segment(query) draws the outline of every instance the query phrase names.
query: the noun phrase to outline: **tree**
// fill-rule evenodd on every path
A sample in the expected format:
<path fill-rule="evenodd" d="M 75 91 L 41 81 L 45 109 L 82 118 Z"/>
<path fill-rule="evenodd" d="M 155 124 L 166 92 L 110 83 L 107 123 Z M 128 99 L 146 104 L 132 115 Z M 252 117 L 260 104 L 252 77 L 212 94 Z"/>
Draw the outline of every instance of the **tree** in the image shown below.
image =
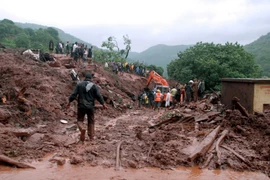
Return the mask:
<path fill-rule="evenodd" d="M 33 29 L 29 28 L 25 28 L 24 31 L 24 32 L 30 36 L 34 36 L 35 35 L 35 31 Z"/>
<path fill-rule="evenodd" d="M 237 43 L 226 43 L 225 45 L 209 43 L 205 43 L 199 42 L 194 46 L 187 49 L 183 52 L 178 52 L 178 58 L 167 65 L 168 74 L 170 78 L 176 79 L 182 83 L 186 83 L 190 80 L 195 78 L 199 78 L 204 79 L 206 84 L 207 88 L 214 88 L 218 89 L 220 85 L 220 78 L 255 78 L 261 76 L 261 71 L 259 67 L 255 64 L 253 55 L 245 51 L 242 46 Z"/>
<path fill-rule="evenodd" d="M 7 19 L 3 19 L 5 20 L 0 21 L 0 40 L 3 40 L 5 38 L 12 38 L 18 34 L 22 31 L 22 29 L 16 26 L 13 21 Z"/>
<path fill-rule="evenodd" d="M 107 41 L 104 41 L 101 46 L 107 48 L 110 53 L 109 53 L 105 51 L 102 52 L 107 53 L 108 58 L 115 61 L 126 61 L 127 58 L 131 49 L 131 41 L 128 36 L 129 35 L 126 35 L 124 36 L 123 37 L 125 48 L 126 49 L 120 49 L 118 43 L 118 42 L 114 36 L 112 36 L 108 37 Z"/>
<path fill-rule="evenodd" d="M 58 38 L 59 34 L 58 31 L 55 29 L 51 27 L 49 27 L 44 31 L 47 31 L 50 35 L 56 39 L 59 39 L 59 36 Z"/>
<path fill-rule="evenodd" d="M 29 48 L 30 46 L 29 35 L 28 35 L 24 33 L 20 33 L 19 36 L 18 34 L 14 40 L 15 43 L 17 48 Z"/>
<path fill-rule="evenodd" d="M 41 28 L 37 30 L 36 31 L 30 28 L 28 28 L 22 29 L 15 25 L 15 23 L 7 19 L 3 19 L 5 20 L 0 21 L 0 40 L 2 44 L 9 48 L 30 48 L 39 49 L 44 51 L 48 51 L 48 46 L 50 38 L 51 39 L 55 42 L 59 42 L 58 31 L 53 28 L 41 29 L 43 28 Z"/>
<path fill-rule="evenodd" d="M 164 69 L 161 67 L 160 67 L 153 65 L 149 65 L 145 67 L 150 71 L 153 70 L 157 72 L 158 74 L 162 76 L 164 72 Z"/>
<path fill-rule="evenodd" d="M 129 45 L 131 45 L 131 41 L 128 36 L 128 35 L 124 36 L 123 37 L 124 41 L 124 45 L 126 45 L 125 51 L 126 55 L 125 54 L 125 59 L 127 59 L 130 51 L 131 50 L 131 46 Z"/>

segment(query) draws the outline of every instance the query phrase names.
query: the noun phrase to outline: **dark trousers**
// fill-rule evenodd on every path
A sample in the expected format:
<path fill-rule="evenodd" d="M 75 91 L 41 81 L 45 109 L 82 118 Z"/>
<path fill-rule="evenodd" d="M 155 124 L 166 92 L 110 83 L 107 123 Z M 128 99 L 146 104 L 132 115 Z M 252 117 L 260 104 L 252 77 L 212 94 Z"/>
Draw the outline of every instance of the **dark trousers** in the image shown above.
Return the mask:
<path fill-rule="evenodd" d="M 176 101 L 175 103 L 176 99 L 176 96 L 172 96 L 172 105 L 174 109 L 176 103 Z"/>
<path fill-rule="evenodd" d="M 187 93 L 186 94 L 186 100 L 185 98 L 186 102 L 191 102 L 192 98 L 191 99 L 191 94 L 193 93 L 189 92 Z"/>
<path fill-rule="evenodd" d="M 140 108 L 142 104 L 142 101 L 144 100 L 140 99 L 139 99 L 138 103 L 139 101 L 138 107 Z"/>
<path fill-rule="evenodd" d="M 197 102 L 198 98 L 198 91 L 194 91 L 193 94 L 193 101 L 196 102 Z"/>
<path fill-rule="evenodd" d="M 94 136 L 94 126 L 95 122 L 94 117 L 94 109 L 88 109 L 78 108 L 77 117 L 78 125 L 81 132 L 81 130 L 86 128 L 83 127 L 83 123 L 85 115 L 87 114 L 88 122 L 88 135 L 92 137 Z"/>

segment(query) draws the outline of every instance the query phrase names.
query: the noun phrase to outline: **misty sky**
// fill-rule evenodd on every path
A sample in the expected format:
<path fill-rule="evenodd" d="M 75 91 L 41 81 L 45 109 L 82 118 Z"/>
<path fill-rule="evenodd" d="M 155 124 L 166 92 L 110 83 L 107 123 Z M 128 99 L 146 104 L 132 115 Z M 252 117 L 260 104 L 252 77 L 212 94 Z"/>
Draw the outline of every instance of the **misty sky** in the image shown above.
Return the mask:
<path fill-rule="evenodd" d="M 85 41 L 100 47 L 103 41 L 110 36 L 115 36 L 121 44 L 123 35 L 128 34 L 132 42 L 132 51 L 140 52 L 154 45 L 159 44 L 176 45 L 183 44 L 190 45 L 200 41 L 207 42 L 221 43 L 230 42 L 238 42 L 244 45 L 253 41 L 270 32 L 270 0 L 166 0 L 84 0 L 76 1 L 48 0 L 44 1 L 30 0 L 7 0 L 1 1 L 0 10 L 0 19 L 6 18 L 16 22 L 29 23 L 34 23 L 43 25 L 56 27 Z"/>

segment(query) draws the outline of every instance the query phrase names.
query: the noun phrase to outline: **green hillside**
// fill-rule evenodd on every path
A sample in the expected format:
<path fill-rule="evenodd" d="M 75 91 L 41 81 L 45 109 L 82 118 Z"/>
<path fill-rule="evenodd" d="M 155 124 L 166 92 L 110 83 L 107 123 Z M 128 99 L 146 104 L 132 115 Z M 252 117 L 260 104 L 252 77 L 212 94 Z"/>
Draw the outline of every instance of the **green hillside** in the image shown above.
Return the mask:
<path fill-rule="evenodd" d="M 53 27 L 55 29 L 58 31 L 59 35 L 58 34 L 59 38 L 65 43 L 68 39 L 70 43 L 78 42 L 79 43 L 83 43 L 87 45 L 89 48 L 91 45 L 91 44 L 84 41 L 71 35 L 64 32 L 63 30 Z M 46 26 L 30 23 L 23 23 L 15 22 L 15 26 L 16 25 L 22 28 L 30 28 L 36 30 L 40 28 L 49 28 Z"/>
<path fill-rule="evenodd" d="M 183 51 L 189 47 L 191 46 L 189 45 L 179 45 L 171 46 L 160 44 L 159 45 L 153 46 L 144 51 L 140 53 L 132 52 L 129 55 L 129 61 L 139 61 L 149 65 L 150 64 L 154 64 L 154 65 L 162 67 L 164 70 L 164 76 L 167 77 L 167 64 L 171 63 L 169 62 L 177 58 L 177 54 L 179 51 Z"/>
<path fill-rule="evenodd" d="M 13 21 L 7 19 L 3 19 L 5 20 L 0 21 L 0 40 L 1 44 L 2 44 L 8 48 L 26 48 L 24 49 L 30 48 L 39 49 L 43 51 L 47 51 L 49 48 L 48 46 L 49 42 L 47 41 L 51 40 L 57 43 L 60 39 L 57 30 L 53 28 L 50 28 L 34 30 L 30 28 L 22 28 L 16 25 Z"/>
<path fill-rule="evenodd" d="M 253 42 L 245 46 L 244 47 L 245 50 L 251 53 L 255 56 L 255 60 L 261 67 L 263 71 L 263 75 L 269 77 L 270 77 L 270 33 L 267 33 L 269 34 L 260 37 L 260 38 Z"/>

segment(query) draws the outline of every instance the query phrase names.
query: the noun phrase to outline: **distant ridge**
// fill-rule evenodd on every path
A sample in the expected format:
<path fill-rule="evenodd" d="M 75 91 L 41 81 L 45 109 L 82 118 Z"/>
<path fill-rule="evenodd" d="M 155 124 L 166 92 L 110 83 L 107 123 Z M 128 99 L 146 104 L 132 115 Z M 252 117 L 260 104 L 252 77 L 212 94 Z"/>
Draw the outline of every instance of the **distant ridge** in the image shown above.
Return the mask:
<path fill-rule="evenodd" d="M 80 39 L 67 33 L 66 33 L 62 30 L 58 28 L 54 27 L 53 28 L 57 30 L 59 34 L 59 38 L 65 43 L 68 39 L 70 43 L 78 42 L 86 44 L 88 47 L 92 45 L 91 44 Z M 14 22 L 15 24 L 16 25 L 22 28 L 30 28 L 36 30 L 40 28 L 47 28 L 51 26 L 37 25 L 39 24 L 28 23 L 24 23 Z"/>
<path fill-rule="evenodd" d="M 167 77 L 167 64 L 171 63 L 170 62 L 178 57 L 177 54 L 181 51 L 183 51 L 193 45 L 169 45 L 159 44 L 154 46 L 153 46 L 144 51 L 140 53 L 135 52 L 131 52 L 129 55 L 129 61 L 137 61 L 137 60 L 146 64 L 151 64 L 162 67 L 164 69 L 164 73 L 163 76 Z"/>
<path fill-rule="evenodd" d="M 270 32 L 267 34 L 262 36 L 253 42 L 245 46 L 244 47 L 245 50 L 253 54 L 255 58 L 255 60 L 261 67 L 263 71 L 263 75 L 269 77 L 270 77 Z"/>

